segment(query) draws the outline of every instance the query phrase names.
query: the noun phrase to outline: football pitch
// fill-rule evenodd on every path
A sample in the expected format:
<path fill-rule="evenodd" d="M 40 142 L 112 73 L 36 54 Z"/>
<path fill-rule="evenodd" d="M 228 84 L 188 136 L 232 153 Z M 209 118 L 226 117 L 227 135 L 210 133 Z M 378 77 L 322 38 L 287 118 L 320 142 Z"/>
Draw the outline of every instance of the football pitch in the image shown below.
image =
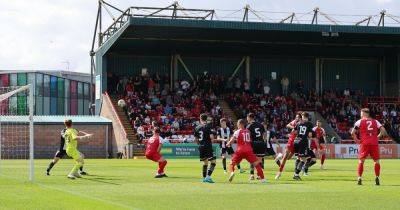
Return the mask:
<path fill-rule="evenodd" d="M 213 175 L 215 184 L 201 183 L 201 163 L 196 159 L 169 159 L 166 171 L 168 178 L 158 179 L 153 178 L 156 167 L 154 163 L 147 160 L 93 159 L 86 160 L 85 168 L 90 175 L 76 180 L 70 180 L 65 177 L 73 165 L 72 159 L 62 160 L 53 169 L 51 176 L 45 176 L 45 170 L 50 160 L 36 160 L 35 183 L 29 183 L 26 176 L 27 166 L 27 161 L 10 160 L 2 161 L 0 181 L 0 209 L 173 209 L 297 209 L 393 209 L 399 209 L 400 187 L 400 160 L 381 160 L 382 169 L 381 176 L 381 186 L 374 186 L 373 164 L 371 160 L 367 160 L 364 169 L 364 185 L 359 187 L 356 183 L 356 174 L 357 160 L 327 160 L 326 164 L 327 170 L 320 170 L 318 164 L 310 169 L 311 176 L 303 178 L 302 182 L 292 180 L 294 160 L 288 161 L 286 170 L 281 179 L 277 181 L 273 179 L 278 167 L 270 160 L 266 160 L 266 172 L 267 184 L 262 184 L 257 181 L 248 181 L 249 173 L 237 174 L 233 183 L 227 183 L 228 175 L 223 173 L 221 159 L 217 163 L 217 167 Z M 243 167 L 248 168 L 248 163 L 242 163 Z"/>

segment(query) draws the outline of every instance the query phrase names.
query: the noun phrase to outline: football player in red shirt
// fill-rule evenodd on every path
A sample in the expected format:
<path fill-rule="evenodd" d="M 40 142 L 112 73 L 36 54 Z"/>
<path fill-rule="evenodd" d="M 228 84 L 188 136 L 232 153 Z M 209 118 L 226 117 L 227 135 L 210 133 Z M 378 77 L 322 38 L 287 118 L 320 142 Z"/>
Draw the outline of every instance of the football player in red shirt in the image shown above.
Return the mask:
<path fill-rule="evenodd" d="M 253 152 L 252 146 L 251 143 L 250 132 L 245 127 L 245 122 L 243 119 L 239 119 L 237 123 L 238 130 L 236 130 L 231 138 L 227 144 L 228 147 L 231 146 L 234 141 L 238 142 L 237 143 L 237 148 L 232 158 L 231 164 L 230 167 L 231 173 L 229 178 L 229 182 L 233 182 L 232 181 L 235 175 L 235 166 L 240 163 L 243 159 L 246 159 L 251 165 L 255 167 L 257 171 L 257 175 L 258 175 L 262 183 L 266 182 L 264 175 L 263 170 L 260 164 L 261 160 L 260 161 L 257 157 Z"/>
<path fill-rule="evenodd" d="M 358 185 L 362 185 L 362 177 L 365 159 L 370 155 L 373 160 L 375 164 L 374 167 L 376 177 L 375 180 L 376 185 L 380 185 L 380 164 L 379 162 L 380 156 L 379 152 L 378 139 L 384 136 L 386 132 L 384 127 L 382 126 L 380 122 L 370 117 L 370 112 L 368 108 L 363 108 L 365 109 L 361 109 L 361 119 L 356 122 L 352 131 L 351 134 L 355 141 L 360 144 L 359 151 L 358 177 Z M 358 138 L 356 131 L 358 130 L 360 138 Z"/>
<path fill-rule="evenodd" d="M 158 170 L 156 175 L 155 178 L 160 178 L 167 177 L 167 176 L 164 171 L 166 164 L 167 166 L 167 161 L 163 158 L 160 152 L 162 147 L 162 143 L 159 134 L 160 134 L 160 130 L 158 127 L 154 127 L 153 130 L 153 136 L 147 141 L 145 154 L 146 158 L 155 162 L 158 162 Z"/>
<path fill-rule="evenodd" d="M 315 141 L 312 141 L 310 147 L 314 152 L 315 154 L 319 154 L 319 155 L 321 159 L 321 169 L 324 169 L 324 164 L 326 157 L 326 149 L 325 145 L 326 139 L 326 133 L 322 125 L 321 121 L 317 120 L 316 125 L 313 129 L 314 133 L 315 133 L 316 137 Z"/>
<path fill-rule="evenodd" d="M 292 158 L 295 152 L 294 151 L 294 141 L 297 135 L 297 134 L 294 128 L 295 128 L 298 123 L 301 119 L 302 118 L 300 113 L 297 113 L 295 119 L 292 121 L 286 126 L 287 128 L 292 130 L 290 134 L 289 135 L 288 143 L 287 143 L 285 152 L 280 165 L 279 170 L 275 178 L 277 181 L 281 176 L 283 171 L 287 160 Z"/>

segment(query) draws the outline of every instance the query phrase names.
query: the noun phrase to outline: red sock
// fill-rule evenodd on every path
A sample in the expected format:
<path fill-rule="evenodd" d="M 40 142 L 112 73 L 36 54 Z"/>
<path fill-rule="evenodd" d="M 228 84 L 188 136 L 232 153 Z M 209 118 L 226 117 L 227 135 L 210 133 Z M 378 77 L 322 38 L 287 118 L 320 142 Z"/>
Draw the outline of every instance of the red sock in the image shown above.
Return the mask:
<path fill-rule="evenodd" d="M 375 174 L 377 177 L 380 176 L 380 163 L 375 163 L 375 168 L 374 166 Z"/>
<path fill-rule="evenodd" d="M 257 171 L 257 175 L 261 178 L 259 179 L 264 179 L 264 175 L 263 170 L 260 164 L 259 164 L 256 166 L 255 167 Z"/>
<path fill-rule="evenodd" d="M 281 163 L 279 170 L 279 172 L 282 172 L 285 166 L 285 164 Z"/>
<path fill-rule="evenodd" d="M 159 174 L 163 174 L 164 173 L 164 169 L 167 164 L 167 161 L 166 160 L 162 162 L 159 162 L 158 173 Z"/>
<path fill-rule="evenodd" d="M 364 163 L 359 163 L 358 166 L 358 176 L 361 177 L 362 177 L 363 171 L 363 169 Z"/>
<path fill-rule="evenodd" d="M 231 172 L 234 172 L 235 170 L 235 165 L 237 164 L 231 163 L 229 167 Z"/>
<path fill-rule="evenodd" d="M 322 154 L 321 159 L 321 165 L 323 165 L 325 161 L 326 157 L 326 155 L 324 154 Z"/>

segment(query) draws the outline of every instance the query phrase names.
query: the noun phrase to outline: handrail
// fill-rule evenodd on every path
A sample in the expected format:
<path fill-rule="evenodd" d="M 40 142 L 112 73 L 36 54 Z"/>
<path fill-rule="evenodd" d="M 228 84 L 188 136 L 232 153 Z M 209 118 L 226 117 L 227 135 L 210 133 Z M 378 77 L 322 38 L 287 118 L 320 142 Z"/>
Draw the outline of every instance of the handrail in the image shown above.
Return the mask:
<path fill-rule="evenodd" d="M 109 92 L 105 92 L 104 94 L 108 100 L 112 107 L 113 112 L 117 117 L 117 119 L 122 128 L 123 134 L 125 138 L 127 138 L 127 134 L 120 118 L 117 112 L 116 113 L 116 108 L 112 102 L 112 101 L 108 93 Z"/>

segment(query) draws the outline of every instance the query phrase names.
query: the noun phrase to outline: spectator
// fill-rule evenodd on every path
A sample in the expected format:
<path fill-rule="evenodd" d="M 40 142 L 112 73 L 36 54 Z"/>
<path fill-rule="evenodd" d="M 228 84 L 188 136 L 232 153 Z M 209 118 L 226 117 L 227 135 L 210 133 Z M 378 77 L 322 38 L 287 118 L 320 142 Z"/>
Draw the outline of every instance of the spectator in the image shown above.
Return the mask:
<path fill-rule="evenodd" d="M 269 95 L 270 93 L 270 87 L 268 82 L 265 82 L 263 88 L 263 92 L 265 95 Z"/>
<path fill-rule="evenodd" d="M 288 93 L 289 83 L 290 83 L 288 78 L 285 76 L 281 79 L 282 94 L 286 96 L 288 95 Z"/>

